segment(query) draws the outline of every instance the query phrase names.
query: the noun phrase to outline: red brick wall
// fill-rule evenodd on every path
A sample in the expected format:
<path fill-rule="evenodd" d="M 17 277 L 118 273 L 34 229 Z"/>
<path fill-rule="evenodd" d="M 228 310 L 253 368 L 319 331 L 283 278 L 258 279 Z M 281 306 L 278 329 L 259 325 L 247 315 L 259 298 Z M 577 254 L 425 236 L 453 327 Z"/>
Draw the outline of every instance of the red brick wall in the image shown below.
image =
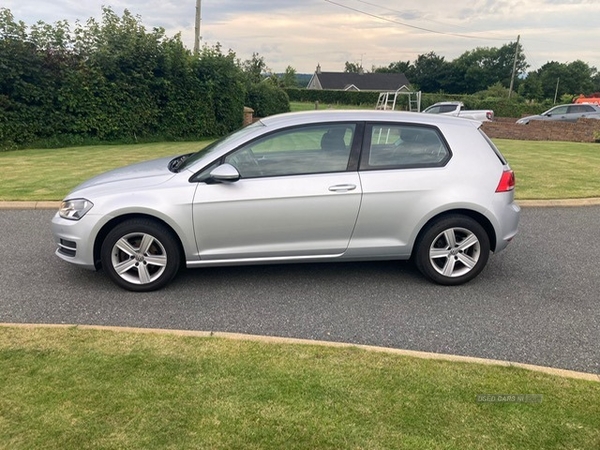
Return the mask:
<path fill-rule="evenodd" d="M 561 141 L 584 142 L 596 142 L 600 141 L 600 120 L 596 119 L 579 119 L 576 123 L 555 121 L 532 121 L 526 125 L 519 125 L 515 123 L 517 119 L 509 118 L 498 118 L 492 122 L 484 122 L 482 128 L 487 135 L 491 138 L 516 139 L 519 140 L 542 140 Z"/>

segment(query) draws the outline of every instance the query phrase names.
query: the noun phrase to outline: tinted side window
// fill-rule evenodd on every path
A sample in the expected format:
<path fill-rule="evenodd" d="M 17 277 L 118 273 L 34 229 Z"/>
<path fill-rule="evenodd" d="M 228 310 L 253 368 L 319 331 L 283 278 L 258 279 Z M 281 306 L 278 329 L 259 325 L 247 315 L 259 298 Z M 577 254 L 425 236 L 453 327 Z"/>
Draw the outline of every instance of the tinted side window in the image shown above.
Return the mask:
<path fill-rule="evenodd" d="M 366 129 L 366 138 L 360 165 L 361 170 L 376 169 L 399 168 L 437 167 L 444 166 L 452 155 L 440 133 L 436 128 L 418 126 L 407 124 L 373 124 Z"/>
<path fill-rule="evenodd" d="M 592 107 L 588 105 L 574 105 L 569 107 L 569 113 L 583 113 L 592 112 L 594 111 L 593 107 Z"/>
<path fill-rule="evenodd" d="M 440 113 L 452 112 L 456 110 L 458 108 L 454 105 L 442 105 L 440 108 Z"/>
<path fill-rule="evenodd" d="M 561 106 L 550 110 L 549 113 L 549 114 L 553 115 L 566 114 L 568 109 L 568 106 Z"/>
<path fill-rule="evenodd" d="M 355 131 L 355 124 L 341 123 L 334 123 L 290 128 L 276 132 L 245 145 L 227 156 L 224 161 L 233 165 L 239 171 L 242 178 L 248 178 L 345 171 L 347 169 Z"/>
<path fill-rule="evenodd" d="M 428 113 L 437 114 L 441 112 L 441 107 L 439 106 L 432 106 L 426 109 L 427 114 Z"/>

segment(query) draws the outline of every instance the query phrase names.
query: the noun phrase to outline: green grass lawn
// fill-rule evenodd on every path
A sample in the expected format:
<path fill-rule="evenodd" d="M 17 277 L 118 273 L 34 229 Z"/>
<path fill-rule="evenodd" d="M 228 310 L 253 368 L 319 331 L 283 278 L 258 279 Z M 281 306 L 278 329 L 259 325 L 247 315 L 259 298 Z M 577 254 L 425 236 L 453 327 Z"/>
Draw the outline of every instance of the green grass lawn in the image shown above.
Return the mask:
<path fill-rule="evenodd" d="M 0 171 L 2 178 L 0 185 L 0 201 L 15 201 L 60 200 L 75 186 L 86 179 L 108 170 L 135 162 L 191 152 L 202 148 L 210 141 L 194 142 L 161 143 L 128 145 L 78 147 L 58 149 L 34 149 L 0 153 Z M 600 144 L 503 140 L 494 140 L 506 156 L 516 173 L 517 181 L 516 195 L 518 199 L 542 199 L 600 197 Z"/>
<path fill-rule="evenodd" d="M 517 183 L 516 193 L 518 199 L 548 199 L 600 197 L 600 143 L 581 143 L 546 141 L 524 141 L 501 139 L 493 140 L 509 162 L 516 175 Z"/>
<path fill-rule="evenodd" d="M 375 109 L 375 103 L 371 104 L 353 105 L 337 104 L 321 103 L 317 104 L 309 102 L 290 102 L 290 110 L 293 112 L 314 110 L 317 109 L 321 110 L 330 109 L 340 109 L 344 110 L 355 109 Z"/>
<path fill-rule="evenodd" d="M 224 339 L 113 332 L 70 328 L 53 329 L 0 327 L 0 448 L 21 449 L 43 448 L 210 449 L 525 449 L 599 449 L 600 382 L 561 378 L 514 368 L 429 360 L 349 348 L 272 344 Z M 491 403 L 476 401 L 480 394 L 541 394 L 541 403 Z"/>
<path fill-rule="evenodd" d="M 60 200 L 79 183 L 102 172 L 137 162 L 168 156 L 173 156 L 197 151 L 207 145 L 210 141 L 200 142 L 181 142 L 126 145 L 108 145 L 77 147 L 54 149 L 34 149 L 0 153 L 0 171 L 2 178 L 0 185 L 0 200 L 8 201 L 13 200 Z"/>

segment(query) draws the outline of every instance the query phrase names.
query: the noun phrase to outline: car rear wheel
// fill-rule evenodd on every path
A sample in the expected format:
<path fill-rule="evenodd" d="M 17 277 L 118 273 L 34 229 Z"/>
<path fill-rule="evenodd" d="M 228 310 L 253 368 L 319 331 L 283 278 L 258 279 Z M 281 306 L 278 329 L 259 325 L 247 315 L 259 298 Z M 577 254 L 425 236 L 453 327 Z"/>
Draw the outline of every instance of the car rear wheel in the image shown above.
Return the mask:
<path fill-rule="evenodd" d="M 108 233 L 101 247 L 101 256 L 102 266 L 113 282 L 123 288 L 131 291 L 144 292 L 160 289 L 170 282 L 177 273 L 180 267 L 181 255 L 178 243 L 172 232 L 164 226 L 151 220 L 143 219 L 132 219 L 118 225 Z"/>
<path fill-rule="evenodd" d="M 444 285 L 458 285 L 469 281 L 476 277 L 484 268 L 489 257 L 490 249 L 490 241 L 486 232 L 480 224 L 470 217 L 459 215 L 453 215 L 444 217 L 430 225 L 421 236 L 416 246 L 415 263 L 420 272 L 434 282 Z"/>

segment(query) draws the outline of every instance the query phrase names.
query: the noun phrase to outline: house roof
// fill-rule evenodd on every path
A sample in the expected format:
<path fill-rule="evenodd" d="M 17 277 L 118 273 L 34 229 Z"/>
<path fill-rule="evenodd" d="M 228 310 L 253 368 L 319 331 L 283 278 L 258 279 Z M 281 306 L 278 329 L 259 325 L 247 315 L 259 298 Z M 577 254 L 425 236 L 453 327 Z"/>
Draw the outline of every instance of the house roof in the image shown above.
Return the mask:
<path fill-rule="evenodd" d="M 362 91 L 395 91 L 399 89 L 403 86 L 409 86 L 409 81 L 403 73 L 358 73 L 318 72 L 313 75 L 310 85 L 312 85 L 315 77 L 318 79 L 318 84 L 322 89 L 329 90 L 345 90 L 352 86 Z"/>

